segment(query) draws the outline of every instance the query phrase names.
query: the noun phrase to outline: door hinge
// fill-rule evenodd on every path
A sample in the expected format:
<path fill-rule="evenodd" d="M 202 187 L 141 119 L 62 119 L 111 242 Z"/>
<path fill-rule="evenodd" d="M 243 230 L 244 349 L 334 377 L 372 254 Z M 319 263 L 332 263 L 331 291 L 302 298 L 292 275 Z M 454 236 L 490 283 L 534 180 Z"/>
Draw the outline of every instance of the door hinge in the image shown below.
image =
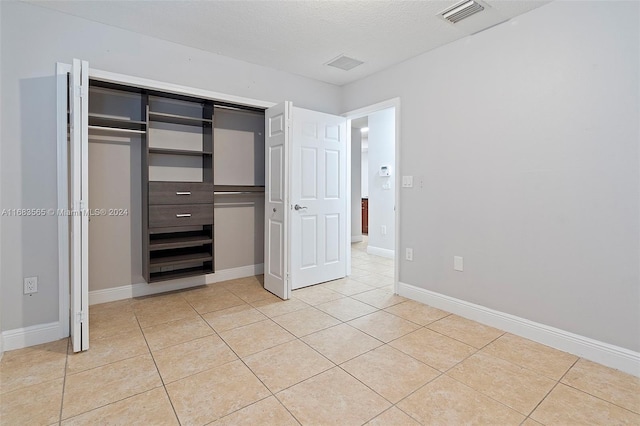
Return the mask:
<path fill-rule="evenodd" d="M 75 91 L 78 97 L 82 98 L 86 98 L 88 94 L 88 91 L 86 86 L 82 85 L 78 86 L 76 86 Z"/>
<path fill-rule="evenodd" d="M 74 204 L 74 208 L 75 214 L 80 215 L 82 215 L 86 209 L 86 202 L 83 200 L 76 200 Z"/>
<path fill-rule="evenodd" d="M 87 318 L 86 313 L 85 311 L 80 311 L 76 313 L 77 317 L 77 322 L 81 324 L 86 323 Z"/>

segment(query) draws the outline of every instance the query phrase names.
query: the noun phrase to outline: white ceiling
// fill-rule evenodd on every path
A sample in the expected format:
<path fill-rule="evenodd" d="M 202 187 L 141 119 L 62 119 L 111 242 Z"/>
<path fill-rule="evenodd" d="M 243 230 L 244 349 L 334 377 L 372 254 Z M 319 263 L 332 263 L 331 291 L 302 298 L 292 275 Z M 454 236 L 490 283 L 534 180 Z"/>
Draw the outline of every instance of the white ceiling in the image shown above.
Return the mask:
<path fill-rule="evenodd" d="M 435 15 L 460 0 L 312 1 L 223 1 L 219 0 L 199 1 L 58 1 L 24 0 L 31 3 L 98 22 L 256 64 L 262 65 L 338 85 L 346 84 L 525 12 L 545 4 L 548 0 L 483 0 L 490 8 L 454 25 L 449 23 Z M 342 54 L 361 60 L 365 63 L 347 72 L 324 65 Z"/>

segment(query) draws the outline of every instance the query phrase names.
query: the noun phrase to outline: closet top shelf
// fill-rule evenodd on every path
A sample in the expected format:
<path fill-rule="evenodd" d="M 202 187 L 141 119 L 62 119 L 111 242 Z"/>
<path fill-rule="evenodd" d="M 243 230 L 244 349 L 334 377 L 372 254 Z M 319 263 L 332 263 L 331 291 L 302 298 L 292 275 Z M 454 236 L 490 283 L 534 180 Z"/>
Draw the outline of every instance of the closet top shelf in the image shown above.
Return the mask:
<path fill-rule="evenodd" d="M 94 126 L 105 127 L 117 129 L 121 129 L 142 131 L 146 130 L 146 122 L 142 121 L 132 120 L 124 118 L 119 118 L 106 116 L 98 114 L 89 113 L 89 125 Z"/>
<path fill-rule="evenodd" d="M 149 119 L 152 121 L 157 121 L 169 123 L 186 125 L 197 126 L 201 126 L 205 124 L 212 124 L 213 120 L 211 119 L 185 116 L 167 113 L 155 112 L 149 111 Z"/>

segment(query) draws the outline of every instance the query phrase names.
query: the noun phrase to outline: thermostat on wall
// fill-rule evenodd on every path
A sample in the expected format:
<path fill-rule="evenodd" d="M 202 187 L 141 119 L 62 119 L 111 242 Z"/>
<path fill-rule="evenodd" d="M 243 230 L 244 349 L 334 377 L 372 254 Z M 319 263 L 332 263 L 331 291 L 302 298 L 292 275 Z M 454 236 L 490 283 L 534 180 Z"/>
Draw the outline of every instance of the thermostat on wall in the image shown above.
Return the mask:
<path fill-rule="evenodd" d="M 387 177 L 391 175 L 389 166 L 381 166 L 380 168 L 379 175 L 382 176 Z"/>

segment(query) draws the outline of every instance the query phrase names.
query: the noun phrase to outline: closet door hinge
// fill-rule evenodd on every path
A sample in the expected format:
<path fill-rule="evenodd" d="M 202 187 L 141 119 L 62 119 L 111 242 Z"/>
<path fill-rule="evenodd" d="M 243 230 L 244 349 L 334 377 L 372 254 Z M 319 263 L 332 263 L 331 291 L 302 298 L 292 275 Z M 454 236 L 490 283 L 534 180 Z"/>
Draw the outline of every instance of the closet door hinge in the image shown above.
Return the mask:
<path fill-rule="evenodd" d="M 87 317 L 86 312 L 84 311 L 80 311 L 76 313 L 77 318 L 77 322 L 81 324 L 86 323 Z"/>
<path fill-rule="evenodd" d="M 74 209 L 77 213 L 79 215 L 83 214 L 83 213 L 86 209 L 87 205 L 86 201 L 82 200 L 76 200 L 74 204 Z"/>
<path fill-rule="evenodd" d="M 82 85 L 74 87 L 76 88 L 75 92 L 79 98 L 87 98 L 88 92 L 87 87 Z"/>

